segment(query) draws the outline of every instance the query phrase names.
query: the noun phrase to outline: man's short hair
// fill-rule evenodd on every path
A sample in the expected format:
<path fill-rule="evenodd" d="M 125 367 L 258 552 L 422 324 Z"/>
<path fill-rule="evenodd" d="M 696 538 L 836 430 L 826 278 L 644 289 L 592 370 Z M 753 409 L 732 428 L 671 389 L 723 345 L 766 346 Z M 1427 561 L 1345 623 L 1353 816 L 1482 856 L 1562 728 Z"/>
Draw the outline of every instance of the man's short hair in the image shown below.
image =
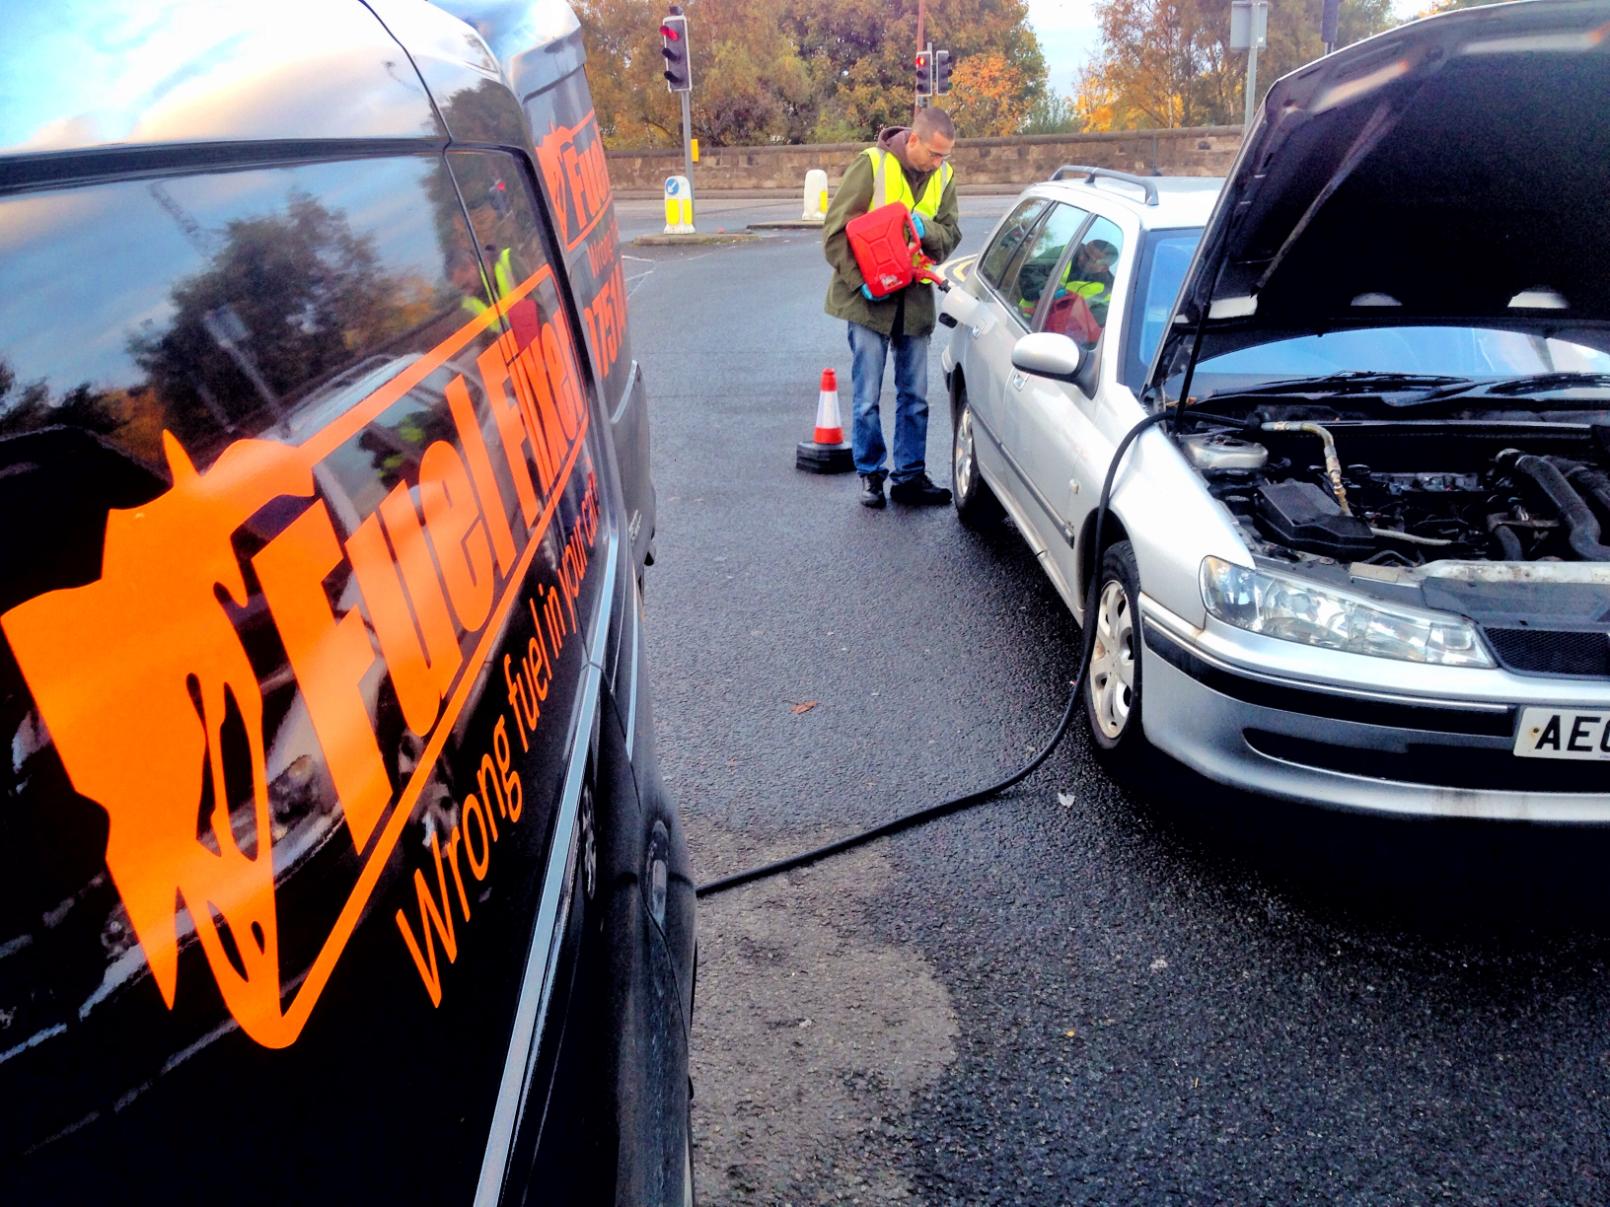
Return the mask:
<path fill-rule="evenodd" d="M 955 129 L 951 118 L 945 110 L 929 106 L 918 111 L 913 121 L 912 130 L 924 139 L 937 135 L 951 140 L 955 139 Z"/>

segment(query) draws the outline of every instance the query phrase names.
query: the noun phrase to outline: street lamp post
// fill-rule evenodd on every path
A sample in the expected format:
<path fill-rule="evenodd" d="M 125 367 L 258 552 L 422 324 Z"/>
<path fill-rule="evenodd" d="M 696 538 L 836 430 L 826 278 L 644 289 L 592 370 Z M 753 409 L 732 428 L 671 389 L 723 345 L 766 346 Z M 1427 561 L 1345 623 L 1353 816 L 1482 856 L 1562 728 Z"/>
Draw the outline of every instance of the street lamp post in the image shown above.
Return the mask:
<path fill-rule="evenodd" d="M 1231 11 L 1230 48 L 1234 50 L 1246 50 L 1248 54 L 1244 115 L 1244 129 L 1251 126 L 1256 98 L 1257 51 L 1267 46 L 1268 0 L 1232 0 Z"/>

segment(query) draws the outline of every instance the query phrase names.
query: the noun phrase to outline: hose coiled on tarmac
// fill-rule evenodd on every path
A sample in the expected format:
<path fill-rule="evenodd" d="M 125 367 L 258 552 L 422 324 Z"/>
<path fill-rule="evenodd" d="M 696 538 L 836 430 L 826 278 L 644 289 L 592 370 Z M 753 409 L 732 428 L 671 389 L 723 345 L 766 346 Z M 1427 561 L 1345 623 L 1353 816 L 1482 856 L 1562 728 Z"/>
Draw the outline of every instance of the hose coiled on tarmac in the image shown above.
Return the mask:
<path fill-rule="evenodd" d="M 963 795 L 895 817 L 889 821 L 801 853 L 725 876 L 698 886 L 696 893 L 701 898 L 722 893 L 749 883 L 799 868 L 937 819 L 981 804 L 1021 782 L 1042 765 L 1067 734 L 1080 705 L 1082 683 L 1093 653 L 1095 632 L 1094 614 L 1099 600 L 1100 573 L 1092 573 L 1087 595 L 1081 637 L 1081 651 L 1063 714 L 1047 742 L 1028 762 L 999 782 Z M 1098 504 L 1092 540 L 1099 557 L 1112 488 L 1126 452 L 1140 434 L 1176 413 L 1168 408 L 1148 415 L 1126 432 L 1113 453 Z"/>

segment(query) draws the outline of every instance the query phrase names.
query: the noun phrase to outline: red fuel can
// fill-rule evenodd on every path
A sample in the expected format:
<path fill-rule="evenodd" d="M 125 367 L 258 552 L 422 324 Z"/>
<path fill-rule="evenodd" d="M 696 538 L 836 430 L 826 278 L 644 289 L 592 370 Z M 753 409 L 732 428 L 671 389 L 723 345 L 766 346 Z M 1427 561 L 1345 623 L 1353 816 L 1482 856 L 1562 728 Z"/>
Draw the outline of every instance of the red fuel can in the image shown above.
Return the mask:
<path fill-rule="evenodd" d="M 901 202 L 892 202 L 851 220 L 845 227 L 847 238 L 868 289 L 875 299 L 885 298 L 919 280 L 937 281 L 928 271 L 933 265 L 924 254 L 908 209 Z"/>

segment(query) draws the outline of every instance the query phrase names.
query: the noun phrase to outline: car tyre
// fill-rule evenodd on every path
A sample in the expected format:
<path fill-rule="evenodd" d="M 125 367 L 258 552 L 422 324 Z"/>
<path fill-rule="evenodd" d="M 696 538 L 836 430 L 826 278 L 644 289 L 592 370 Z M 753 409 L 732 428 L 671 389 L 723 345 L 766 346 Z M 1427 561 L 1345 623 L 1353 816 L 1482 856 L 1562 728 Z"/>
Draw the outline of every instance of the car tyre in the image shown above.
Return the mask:
<path fill-rule="evenodd" d="M 984 530 L 999 524 L 1004 513 L 1000 503 L 980 473 L 977 465 L 975 420 L 964 386 L 958 386 L 953 416 L 952 454 L 951 463 L 954 507 L 961 523 L 974 530 Z"/>
<path fill-rule="evenodd" d="M 1113 543 L 1105 552 L 1099 566 L 1095 608 L 1086 622 L 1095 626 L 1094 644 L 1083 687 L 1086 722 L 1098 756 L 1113 767 L 1135 768 L 1148 745 L 1142 722 L 1142 678 L 1140 596 L 1139 573 L 1132 544 L 1126 540 Z"/>

